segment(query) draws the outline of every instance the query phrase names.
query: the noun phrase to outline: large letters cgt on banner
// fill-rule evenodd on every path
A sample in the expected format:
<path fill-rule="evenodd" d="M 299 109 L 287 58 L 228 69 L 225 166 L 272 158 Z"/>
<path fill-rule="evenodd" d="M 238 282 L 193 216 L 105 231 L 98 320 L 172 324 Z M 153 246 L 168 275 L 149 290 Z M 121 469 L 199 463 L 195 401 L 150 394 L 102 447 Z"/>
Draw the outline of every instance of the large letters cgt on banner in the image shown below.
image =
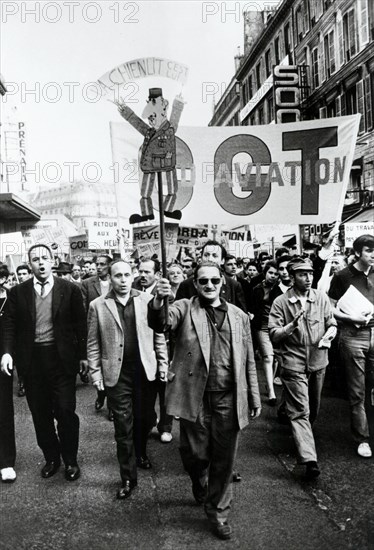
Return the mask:
<path fill-rule="evenodd" d="M 177 133 L 177 173 L 179 186 L 175 208 L 182 211 L 182 225 L 217 223 L 230 225 L 279 223 L 302 224 L 331 223 L 340 217 L 350 173 L 359 121 L 359 115 L 285 124 L 245 127 L 180 127 Z M 143 140 L 141 135 L 124 122 L 113 122 L 111 126 L 111 134 L 117 197 L 119 213 L 126 218 L 139 211 L 141 173 L 138 164 L 139 151 Z M 157 209 L 157 188 L 152 195 L 153 205 Z"/>

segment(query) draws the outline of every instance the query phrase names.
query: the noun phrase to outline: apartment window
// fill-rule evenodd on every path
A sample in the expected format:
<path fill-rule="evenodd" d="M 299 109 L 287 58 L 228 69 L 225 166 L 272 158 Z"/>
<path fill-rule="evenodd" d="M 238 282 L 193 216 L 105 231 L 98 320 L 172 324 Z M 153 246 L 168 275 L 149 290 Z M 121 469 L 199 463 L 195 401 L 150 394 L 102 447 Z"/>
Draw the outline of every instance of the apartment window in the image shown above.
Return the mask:
<path fill-rule="evenodd" d="M 344 51 L 346 60 L 348 61 L 355 55 L 357 51 L 356 38 L 356 28 L 355 13 L 353 9 L 352 9 L 343 16 L 343 35 Z"/>
<path fill-rule="evenodd" d="M 356 87 L 354 86 L 348 90 L 347 91 L 345 95 L 346 103 L 345 101 L 346 107 L 346 112 L 348 115 L 357 113 L 356 108 L 357 102 Z"/>
<path fill-rule="evenodd" d="M 255 124 L 255 117 L 253 114 L 250 118 L 250 126 L 254 126 Z"/>
<path fill-rule="evenodd" d="M 253 83 L 252 74 L 250 74 L 247 80 L 248 88 L 248 95 L 249 99 L 251 99 L 253 95 Z"/>
<path fill-rule="evenodd" d="M 296 15 L 296 24 L 298 40 L 301 41 L 304 35 L 303 18 L 302 10 L 302 6 L 301 5 L 297 8 Z"/>
<path fill-rule="evenodd" d="M 274 51 L 275 61 L 275 65 L 279 65 L 280 61 L 280 41 L 279 37 L 277 37 L 274 42 Z"/>
<path fill-rule="evenodd" d="M 261 85 L 261 67 L 260 63 L 262 62 L 259 62 L 256 66 L 255 70 L 256 72 L 256 79 L 257 89 L 259 89 Z"/>
<path fill-rule="evenodd" d="M 274 119 L 274 104 L 273 97 L 269 97 L 267 101 L 268 120 L 268 123 L 272 122 Z"/>
<path fill-rule="evenodd" d="M 312 0 L 310 3 L 310 8 L 311 14 L 310 12 L 311 18 L 312 24 L 313 24 L 318 21 L 321 16 L 323 13 L 323 5 L 322 0 Z"/>
<path fill-rule="evenodd" d="M 336 116 L 336 100 L 331 102 L 327 105 L 327 118 L 331 118 Z"/>
<path fill-rule="evenodd" d="M 290 25 L 287 23 L 284 28 L 284 41 L 285 53 L 286 55 L 290 54 L 291 49 L 290 38 Z"/>
<path fill-rule="evenodd" d="M 326 73 L 327 77 L 334 73 L 336 69 L 335 58 L 335 33 L 333 29 L 324 37 L 324 45 L 325 61 Z"/>
<path fill-rule="evenodd" d="M 247 81 L 245 81 L 243 82 L 242 91 L 242 97 L 243 105 L 246 105 L 248 101 L 248 92 Z"/>
<path fill-rule="evenodd" d="M 272 69 L 272 63 L 271 52 L 270 47 L 265 53 L 265 77 L 267 78 L 271 75 Z"/>
<path fill-rule="evenodd" d="M 313 84 L 314 88 L 318 88 L 319 84 L 319 74 L 318 53 L 318 49 L 317 47 L 312 50 L 312 74 Z"/>
<path fill-rule="evenodd" d="M 258 112 L 258 120 L 260 125 L 261 125 L 265 124 L 264 109 L 263 105 L 259 107 Z"/>
<path fill-rule="evenodd" d="M 319 109 L 319 117 L 320 119 L 324 119 L 327 118 L 327 108 L 325 107 L 323 107 Z"/>

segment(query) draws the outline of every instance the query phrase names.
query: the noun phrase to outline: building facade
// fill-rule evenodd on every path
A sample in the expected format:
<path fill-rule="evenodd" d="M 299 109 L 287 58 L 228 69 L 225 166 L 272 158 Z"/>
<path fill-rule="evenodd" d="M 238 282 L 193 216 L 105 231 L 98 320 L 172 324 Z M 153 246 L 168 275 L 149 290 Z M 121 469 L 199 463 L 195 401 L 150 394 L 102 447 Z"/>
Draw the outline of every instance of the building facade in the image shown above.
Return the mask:
<path fill-rule="evenodd" d="M 374 2 L 370 0 L 283 0 L 274 11 L 248 12 L 243 14 L 244 28 L 244 52 L 234 76 L 225 94 L 230 95 L 230 89 L 238 91 L 236 113 L 232 111 L 232 102 L 218 101 L 210 125 L 221 125 L 221 121 L 237 119 L 241 125 L 271 124 L 281 120 L 277 119 L 274 68 L 293 65 L 299 76 L 299 117 L 292 120 L 312 120 L 361 113 L 361 121 L 343 214 L 343 222 L 367 210 L 369 219 L 372 214 L 374 187 L 374 135 L 373 116 L 374 94 Z M 307 228 L 305 237 L 310 236 L 316 241 L 328 228 Z"/>
<path fill-rule="evenodd" d="M 33 202 L 42 213 L 43 215 L 52 216 L 58 214 L 62 214 L 72 221 L 79 231 L 84 233 L 87 227 L 87 220 L 92 218 L 113 219 L 117 219 L 117 214 L 115 190 L 113 183 L 98 183 L 77 182 L 73 183 L 63 183 L 58 186 L 45 186 L 41 187 L 33 198 Z"/>

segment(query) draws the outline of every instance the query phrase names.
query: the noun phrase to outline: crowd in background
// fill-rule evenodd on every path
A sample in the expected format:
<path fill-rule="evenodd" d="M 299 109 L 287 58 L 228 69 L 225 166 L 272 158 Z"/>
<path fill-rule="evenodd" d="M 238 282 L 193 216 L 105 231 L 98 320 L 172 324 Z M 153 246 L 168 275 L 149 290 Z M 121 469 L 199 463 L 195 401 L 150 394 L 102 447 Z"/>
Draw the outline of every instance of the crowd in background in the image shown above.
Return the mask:
<path fill-rule="evenodd" d="M 374 391 L 374 324 L 372 310 L 350 315 L 339 310 L 338 302 L 353 285 L 373 309 L 374 302 L 374 236 L 364 235 L 356 239 L 352 249 L 343 254 L 335 250 L 332 238 L 319 250 L 312 254 L 296 254 L 285 247 L 277 248 L 273 257 L 266 251 L 259 252 L 256 258 L 240 258 L 230 254 L 217 241 L 209 241 L 195 251 L 188 249 L 167 265 L 167 278 L 163 278 L 159 259 L 133 256 L 127 260 L 115 260 L 105 253 L 73 263 L 55 258 L 29 256 L 30 262 L 19 265 L 14 273 L 10 273 L 6 264 L 0 262 L 0 308 L 3 358 L 11 355 L 5 342 L 17 341 L 20 321 L 17 317 L 22 293 L 12 292 L 14 287 L 23 287 L 31 278 L 34 282 L 36 309 L 45 307 L 44 283 L 38 283 L 39 265 L 51 260 L 51 287 L 57 278 L 64 280 L 60 289 L 69 289 L 76 302 L 66 314 L 66 319 L 73 319 L 76 314 L 88 318 L 88 366 L 85 351 L 80 358 L 79 372 L 82 383 L 89 384 L 88 369 L 97 392 L 94 408 L 100 412 L 107 398 L 108 419 L 114 421 L 119 461 L 122 447 L 124 426 L 119 422 L 118 396 L 112 388 L 121 383 L 133 393 L 138 385 L 147 399 L 133 396 L 134 420 L 142 431 L 141 444 L 135 442 L 136 456 L 132 468 L 151 468 L 152 464 L 146 452 L 147 433 L 156 425 L 162 444 L 171 442 L 174 416 L 168 409 L 165 391 L 170 376 L 159 365 L 171 362 L 179 343 L 179 332 L 165 331 L 165 344 L 155 344 L 157 369 L 140 381 L 134 365 L 141 360 L 144 366 L 148 359 L 142 358 L 142 328 L 137 326 L 132 340 L 126 341 L 126 331 L 133 327 L 139 305 L 144 309 L 142 324 L 147 325 L 147 307 L 167 301 L 173 315 L 181 314 L 183 303 L 194 303 L 196 295 L 212 326 L 208 335 L 225 348 L 220 339 L 228 304 L 240 309 L 249 319 L 255 359 L 263 374 L 267 396 L 266 406 L 277 408 L 278 421 L 290 425 L 295 442 L 299 462 L 306 465 L 306 478 L 313 479 L 320 474 L 312 427 L 318 415 L 326 370 L 335 389 L 350 401 L 352 433 L 358 455 L 365 458 L 372 457 L 365 408 L 369 389 Z M 97 343 L 104 337 L 100 332 L 101 307 L 105 300 L 114 307 L 122 326 L 122 336 L 113 336 L 115 342 L 124 337 L 124 346 L 133 359 L 128 361 L 122 354 L 118 360 L 122 368 L 112 385 L 100 373 L 100 363 L 91 358 L 103 353 L 103 365 L 106 355 Z M 43 478 L 55 474 L 61 459 L 48 454 L 43 443 L 43 425 L 36 420 L 40 412 L 31 394 L 42 391 L 30 382 L 30 374 L 18 371 L 18 396 L 27 396 L 39 443 L 46 457 L 46 465 L 42 471 Z M 3 360 L 0 389 L 7 398 L 0 405 L 0 439 L 11 437 L 13 406 L 9 400 L 12 363 Z M 43 339 L 32 348 L 46 364 L 45 376 L 50 376 L 47 364 L 58 346 L 55 327 L 45 343 Z M 15 481 L 15 442 L 0 457 L 2 482 Z M 136 478 L 121 470 L 125 483 L 117 496 L 126 499 L 136 484 Z M 81 474 L 74 454 L 66 462 L 66 479 L 74 480 Z M 208 503 L 205 489 L 191 477 L 196 501 Z M 134 298 L 135 309 L 129 318 L 128 297 Z M 219 365 L 216 383 L 220 387 L 224 365 Z M 222 528 L 218 535 L 228 539 L 229 530 Z M 277 398 L 275 385 L 282 386 L 282 396 Z M 133 339 L 139 342 L 139 349 L 133 349 Z M 211 277 L 199 277 L 199 272 L 209 273 Z M 240 474 L 234 471 L 234 480 L 240 480 Z M 159 413 L 154 411 L 158 395 Z M 71 427 L 74 413 L 72 408 L 69 422 Z M 60 445 L 64 436 L 59 432 Z M 13 333 L 8 339 L 7 330 Z"/>

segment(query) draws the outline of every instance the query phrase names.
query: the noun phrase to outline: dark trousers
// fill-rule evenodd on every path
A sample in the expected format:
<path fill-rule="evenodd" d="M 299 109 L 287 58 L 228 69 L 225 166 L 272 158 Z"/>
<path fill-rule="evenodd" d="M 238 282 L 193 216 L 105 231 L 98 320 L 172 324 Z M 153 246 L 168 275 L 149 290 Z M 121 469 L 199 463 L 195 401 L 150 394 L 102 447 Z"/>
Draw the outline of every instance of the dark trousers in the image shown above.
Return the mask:
<path fill-rule="evenodd" d="M 227 519 L 231 507 L 232 495 L 232 487 L 231 483 L 233 467 L 236 456 L 239 432 L 234 395 L 232 391 L 219 391 L 215 392 L 205 392 L 201 409 L 196 422 L 192 422 L 180 419 L 180 452 L 183 464 L 185 469 L 191 477 L 192 482 L 199 481 L 204 485 L 204 478 L 208 477 L 208 492 L 205 504 L 205 512 L 212 523 L 223 522 Z"/>
<path fill-rule="evenodd" d="M 1 373 L 0 376 L 0 469 L 10 467 L 14 467 L 15 464 L 16 452 L 14 422 L 13 391 L 13 376 L 9 376 Z"/>
<path fill-rule="evenodd" d="M 156 414 L 154 410 L 155 392 L 155 383 L 148 381 L 141 363 L 137 362 L 130 364 L 123 363 L 117 384 L 113 387 L 106 387 L 108 404 L 113 413 L 115 436 L 117 447 L 117 456 L 120 467 L 120 474 L 122 481 L 130 480 L 137 481 L 136 459 L 146 455 L 147 440 L 149 433 L 156 422 Z"/>
<path fill-rule="evenodd" d="M 44 455 L 46 461 L 58 461 L 61 454 L 65 464 L 76 465 L 79 439 L 79 418 L 75 412 L 76 404 L 76 375 L 67 374 L 58 357 L 56 346 L 34 346 L 31 365 L 24 375 L 24 380 L 26 396 L 33 420 L 38 444 Z M 57 434 L 56 432 L 54 420 L 57 420 Z"/>
<path fill-rule="evenodd" d="M 166 405 L 165 398 L 166 382 L 162 382 L 160 379 L 155 382 L 157 392 L 159 397 L 160 417 L 157 428 L 160 434 L 164 432 L 171 433 L 172 429 L 173 420 L 173 416 L 166 413 Z M 157 397 L 157 395 L 154 396 Z"/>

